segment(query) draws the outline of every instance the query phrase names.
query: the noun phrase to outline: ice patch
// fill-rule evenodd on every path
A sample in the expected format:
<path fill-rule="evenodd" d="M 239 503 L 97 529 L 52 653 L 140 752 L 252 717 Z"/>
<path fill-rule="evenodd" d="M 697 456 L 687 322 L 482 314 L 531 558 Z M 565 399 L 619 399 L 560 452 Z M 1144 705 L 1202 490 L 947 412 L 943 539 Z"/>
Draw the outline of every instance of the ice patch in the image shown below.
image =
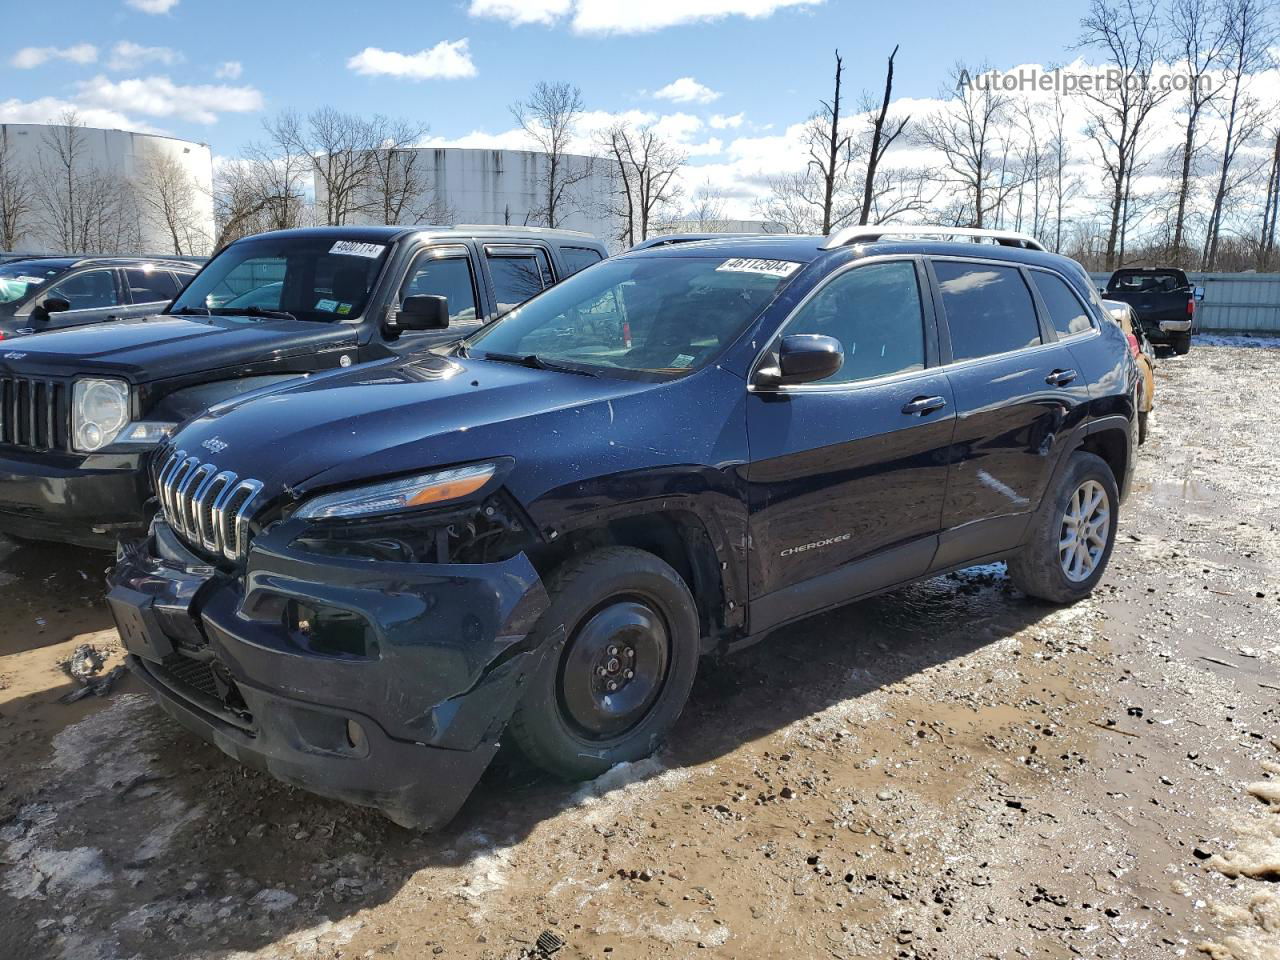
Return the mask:
<path fill-rule="evenodd" d="M 94 770 L 94 786 L 108 788 L 117 783 L 125 783 L 146 773 L 155 756 L 137 749 L 139 715 L 151 708 L 151 701 L 144 695 L 130 694 L 117 697 L 108 708 L 64 729 L 54 737 L 51 765 L 66 772 L 74 772 L 87 767 Z"/>
<path fill-rule="evenodd" d="M 464 899 L 474 902 L 482 901 L 506 886 L 512 860 L 512 853 L 509 847 L 499 847 L 487 834 L 474 830 L 462 838 L 463 845 L 474 848 L 476 852 L 469 861 L 467 875 L 455 890 Z"/>
<path fill-rule="evenodd" d="M 338 949 L 348 944 L 365 925 L 365 921 L 355 918 L 348 919 L 335 923 L 327 919 L 314 926 L 289 935 L 279 942 L 251 952 L 237 952 L 229 954 L 226 960 L 285 960 L 296 957 L 332 957 L 342 952 Z"/>
<path fill-rule="evenodd" d="M 639 761 L 618 764 L 597 778 L 583 785 L 571 798 L 572 804 L 583 811 L 582 822 L 592 826 L 613 820 L 628 810 L 638 809 L 659 794 L 672 789 L 690 778 L 688 769 L 668 769 L 654 756 Z M 703 772 L 709 773 L 715 766 L 708 766 Z"/>
<path fill-rule="evenodd" d="M 269 914 L 277 913 L 290 908 L 297 902 L 297 896 L 284 890 L 273 888 L 264 888 L 255 895 L 250 902 L 251 906 L 257 907 Z"/>
<path fill-rule="evenodd" d="M 93 848 L 79 847 L 64 851 L 39 848 L 33 850 L 5 874 L 0 889 L 16 899 L 33 899 L 40 900 L 67 895 L 80 895 L 107 882 L 109 875 L 104 865 L 102 851 Z"/>
<path fill-rule="evenodd" d="M 1280 349 L 1280 337 L 1259 337 L 1236 335 L 1221 335 L 1201 334 L 1193 337 L 1193 344 L 1210 347 L 1236 347 L 1251 348 Z"/>

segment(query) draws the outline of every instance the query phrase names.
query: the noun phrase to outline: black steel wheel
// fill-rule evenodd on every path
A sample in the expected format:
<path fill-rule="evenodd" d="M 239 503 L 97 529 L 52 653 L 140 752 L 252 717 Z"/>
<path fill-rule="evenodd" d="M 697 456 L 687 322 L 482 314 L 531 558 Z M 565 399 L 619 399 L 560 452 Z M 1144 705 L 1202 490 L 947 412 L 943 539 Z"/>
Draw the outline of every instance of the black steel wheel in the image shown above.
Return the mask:
<path fill-rule="evenodd" d="M 612 547 L 593 551 L 567 563 L 548 578 L 547 586 L 553 602 L 536 629 L 540 640 L 547 641 L 563 627 L 563 644 L 549 652 L 515 713 L 510 728 L 517 743 L 533 762 L 556 774 L 575 780 L 597 776 L 618 762 L 638 760 L 654 751 L 682 711 L 695 675 L 699 650 L 696 606 L 686 584 L 670 566 L 647 551 L 626 547 Z"/>

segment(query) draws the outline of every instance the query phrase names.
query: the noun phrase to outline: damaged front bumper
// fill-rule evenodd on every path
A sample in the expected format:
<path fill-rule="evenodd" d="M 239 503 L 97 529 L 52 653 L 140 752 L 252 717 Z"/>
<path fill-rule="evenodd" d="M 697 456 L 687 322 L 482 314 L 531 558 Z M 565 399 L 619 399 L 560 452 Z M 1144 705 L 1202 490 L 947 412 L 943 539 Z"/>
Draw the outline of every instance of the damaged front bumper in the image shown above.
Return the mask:
<path fill-rule="evenodd" d="M 556 642 L 554 634 L 535 647 L 530 633 L 550 602 L 536 572 L 523 553 L 502 562 L 478 564 L 417 564 L 351 559 L 311 553 L 294 545 L 300 525 L 284 522 L 254 540 L 243 576 L 218 571 L 186 548 L 160 519 L 145 540 L 124 544 L 109 578 L 108 602 L 130 656 L 129 663 L 169 715 L 234 758 L 314 793 L 377 808 L 402 825 L 421 828 L 442 825 L 455 814 L 492 758 L 524 685 Z"/>

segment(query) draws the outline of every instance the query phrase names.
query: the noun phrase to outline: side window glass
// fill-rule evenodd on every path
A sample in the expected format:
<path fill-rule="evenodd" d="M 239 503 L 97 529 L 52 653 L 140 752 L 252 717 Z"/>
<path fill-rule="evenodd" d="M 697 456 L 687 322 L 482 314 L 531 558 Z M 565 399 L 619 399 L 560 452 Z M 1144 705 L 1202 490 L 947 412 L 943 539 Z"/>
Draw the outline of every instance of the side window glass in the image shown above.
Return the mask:
<path fill-rule="evenodd" d="M 171 274 L 164 270 L 136 268 L 127 268 L 126 279 L 130 288 L 132 299 L 135 304 L 141 304 L 170 301 L 178 294 Z"/>
<path fill-rule="evenodd" d="M 784 334 L 819 334 L 833 337 L 841 343 L 845 358 L 841 370 L 820 383 L 847 383 L 921 369 L 925 367 L 924 325 L 921 298 L 914 262 L 894 261 L 855 267 L 832 280 L 807 302 L 784 330 Z"/>
<path fill-rule="evenodd" d="M 550 282 L 549 274 L 545 274 L 540 259 L 545 263 L 545 253 L 540 258 L 534 255 L 504 256 L 485 254 L 493 284 L 499 313 L 508 312 L 539 292 Z"/>
<path fill-rule="evenodd" d="M 595 249 L 575 247 L 561 247 L 560 250 L 568 275 L 576 273 L 602 260 L 601 254 Z"/>
<path fill-rule="evenodd" d="M 1039 293 L 1047 308 L 1053 325 L 1060 337 L 1065 337 L 1089 331 L 1093 326 L 1086 309 L 1064 280 L 1052 274 L 1036 270 L 1030 272 Z"/>
<path fill-rule="evenodd" d="M 933 266 L 938 280 L 955 361 L 978 358 L 1034 346 L 1042 342 L 1032 297 L 1017 268 L 997 265 L 935 260 Z"/>
<path fill-rule="evenodd" d="M 66 299 L 70 304 L 70 309 L 75 310 L 90 309 L 115 306 L 119 304 L 119 299 L 111 270 L 92 270 L 67 279 L 50 290 L 47 295 Z"/>
<path fill-rule="evenodd" d="M 478 318 L 471 267 L 468 257 L 436 257 L 429 252 L 420 256 L 411 269 L 401 295 L 402 300 L 407 297 L 424 295 L 445 296 L 448 300 L 450 323 L 474 323 Z"/>

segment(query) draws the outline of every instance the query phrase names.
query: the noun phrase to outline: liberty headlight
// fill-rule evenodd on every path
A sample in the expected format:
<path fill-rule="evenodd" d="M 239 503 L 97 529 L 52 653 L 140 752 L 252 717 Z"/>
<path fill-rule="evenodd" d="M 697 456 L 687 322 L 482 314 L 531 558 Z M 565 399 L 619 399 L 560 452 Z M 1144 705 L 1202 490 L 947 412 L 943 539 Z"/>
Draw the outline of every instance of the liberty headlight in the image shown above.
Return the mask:
<path fill-rule="evenodd" d="M 86 452 L 94 452 L 112 443 L 128 422 L 130 393 L 128 383 L 113 379 L 80 379 L 73 385 L 72 432 L 75 450 Z"/>

